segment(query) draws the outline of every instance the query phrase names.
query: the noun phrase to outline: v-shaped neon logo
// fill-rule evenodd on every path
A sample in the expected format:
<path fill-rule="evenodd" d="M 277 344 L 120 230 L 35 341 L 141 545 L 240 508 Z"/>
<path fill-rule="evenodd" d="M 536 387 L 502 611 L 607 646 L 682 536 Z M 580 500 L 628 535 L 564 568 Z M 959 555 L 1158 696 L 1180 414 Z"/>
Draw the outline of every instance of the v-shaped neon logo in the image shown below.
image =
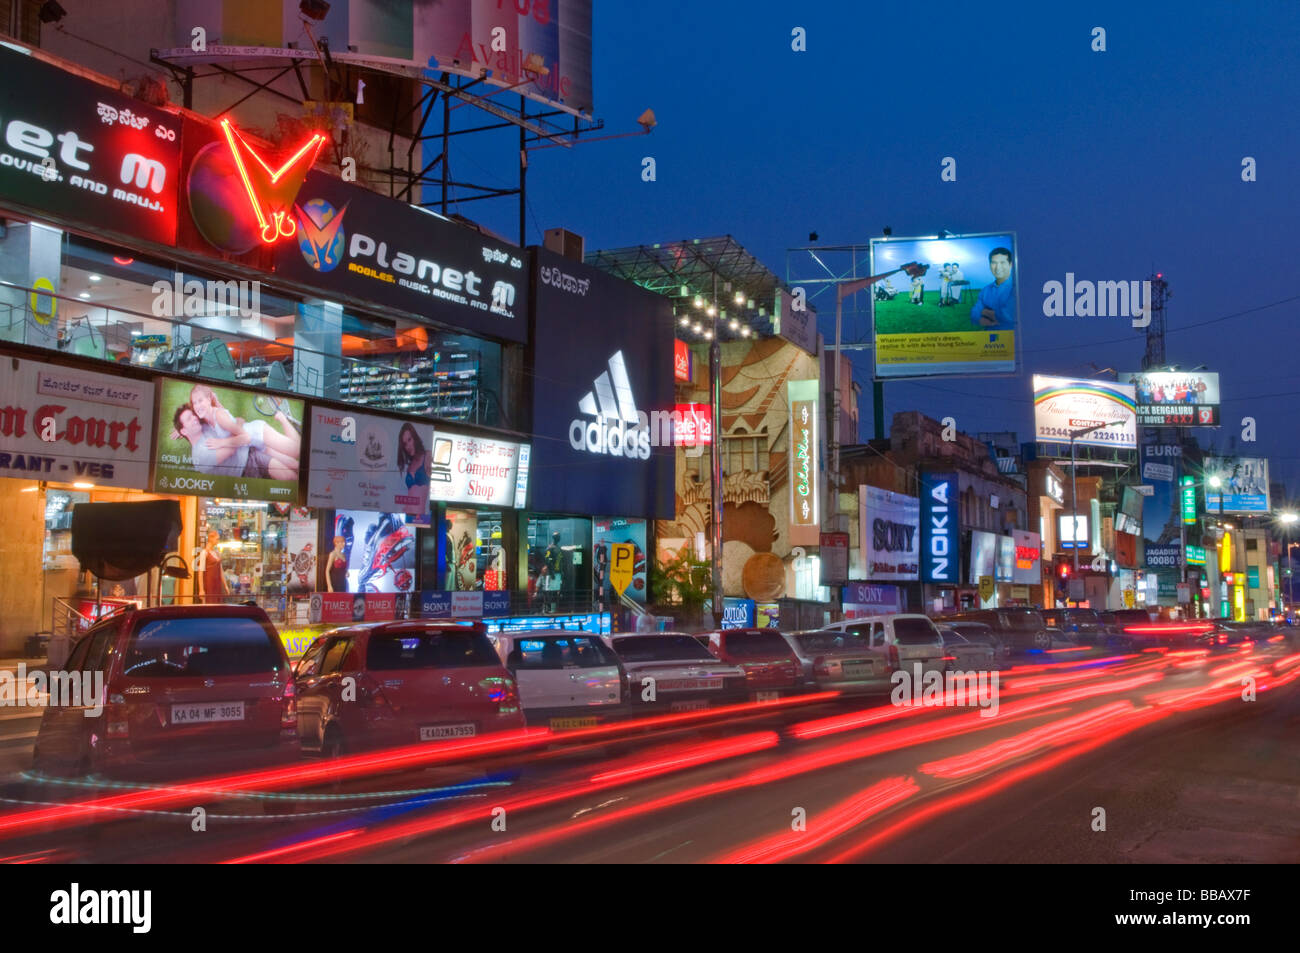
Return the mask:
<path fill-rule="evenodd" d="M 270 244 L 282 237 L 294 237 L 298 225 L 290 212 L 307 174 L 325 141 L 324 134 L 315 134 L 277 170 L 272 170 L 230 124 L 228 120 L 222 119 L 221 125 L 253 211 L 261 228 L 261 241 Z"/>

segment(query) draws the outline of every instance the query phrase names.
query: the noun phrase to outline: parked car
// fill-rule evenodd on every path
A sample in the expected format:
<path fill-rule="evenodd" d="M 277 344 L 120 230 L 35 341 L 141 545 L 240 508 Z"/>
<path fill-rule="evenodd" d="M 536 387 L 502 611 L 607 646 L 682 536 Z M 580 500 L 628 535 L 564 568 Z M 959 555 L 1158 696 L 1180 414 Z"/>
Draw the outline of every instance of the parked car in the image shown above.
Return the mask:
<path fill-rule="evenodd" d="M 843 694 L 886 692 L 890 691 L 888 655 L 885 651 L 870 646 L 870 627 L 851 630 L 811 630 L 783 634 L 784 638 L 800 660 L 805 684 L 817 691 L 837 691 Z"/>
<path fill-rule="evenodd" d="M 37 770 L 56 773 L 128 775 L 181 772 L 206 774 L 226 768 L 287 763 L 298 756 L 298 720 L 294 679 L 281 642 L 265 611 L 253 606 L 199 605 L 129 609 L 94 624 L 76 643 L 62 669 L 84 683 L 102 677 L 102 692 L 81 695 L 74 705 L 52 705 L 44 710 L 32 761 Z"/>
<path fill-rule="evenodd" d="M 745 671 L 739 666 L 724 662 L 712 655 L 695 636 L 680 632 L 622 633 L 608 638 L 608 642 L 621 664 L 625 673 L 629 710 L 650 708 L 673 711 L 688 711 L 747 701 L 749 692 Z"/>
<path fill-rule="evenodd" d="M 996 659 L 1001 660 L 1008 658 L 1010 654 L 1010 646 L 999 638 L 995 630 L 986 623 L 948 619 L 936 619 L 936 624 L 942 629 L 946 627 L 955 631 L 962 635 L 970 641 L 988 643 L 993 650 Z"/>
<path fill-rule="evenodd" d="M 396 621 L 353 626 L 332 631 L 314 640 L 295 667 L 299 693 L 298 726 L 303 748 L 329 756 L 376 747 L 467 738 L 524 727 L 518 689 L 488 640 L 485 626 L 426 621 Z"/>
<path fill-rule="evenodd" d="M 626 696 L 623 672 L 617 657 L 598 635 L 582 632 L 552 629 L 489 635 L 498 655 L 516 681 L 526 720 L 560 730 L 590 727 L 623 713 Z"/>
<path fill-rule="evenodd" d="M 1042 616 L 1048 627 L 1059 630 L 1063 638 L 1082 644 L 1097 644 L 1105 641 L 1105 629 L 1100 616 L 1096 610 L 1087 608 L 1042 609 Z"/>
<path fill-rule="evenodd" d="M 910 673 L 916 664 L 921 664 L 923 672 L 945 670 L 946 666 L 943 638 L 933 622 L 926 615 L 902 613 L 848 620 L 825 626 L 825 630 L 851 632 L 866 636 L 868 648 L 884 657 L 887 683 L 889 673 L 902 668 Z"/>
<path fill-rule="evenodd" d="M 989 625 L 1000 640 L 1012 650 L 1038 649 L 1043 651 L 1052 647 L 1053 637 L 1040 610 L 1028 607 L 1009 607 L 989 610 L 969 610 L 944 618 L 943 622 L 979 622 Z"/>
<path fill-rule="evenodd" d="M 953 671 L 964 672 L 988 671 L 997 668 L 996 654 L 993 645 L 987 641 L 977 640 L 964 634 L 953 626 L 940 624 L 938 628 L 944 640 L 946 668 Z"/>
<path fill-rule="evenodd" d="M 803 667 L 795 650 L 776 628 L 738 628 L 704 633 L 701 639 L 711 653 L 722 661 L 742 668 L 745 674 L 751 700 L 765 701 L 801 691 L 805 686 Z"/>

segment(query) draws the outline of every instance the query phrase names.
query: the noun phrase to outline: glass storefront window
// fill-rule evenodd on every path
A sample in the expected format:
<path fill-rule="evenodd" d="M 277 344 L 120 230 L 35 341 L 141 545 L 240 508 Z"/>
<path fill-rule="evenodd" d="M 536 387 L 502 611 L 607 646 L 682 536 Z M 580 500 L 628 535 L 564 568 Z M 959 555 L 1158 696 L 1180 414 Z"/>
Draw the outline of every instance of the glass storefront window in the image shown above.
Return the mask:
<path fill-rule="evenodd" d="M 528 582 L 529 603 L 540 609 L 555 609 L 562 604 L 589 604 L 592 597 L 592 520 L 578 517 L 530 517 L 527 522 Z"/>
<path fill-rule="evenodd" d="M 275 504 L 218 499 L 209 499 L 200 503 L 199 549 L 206 545 L 208 532 L 215 530 L 219 537 L 218 545 L 228 596 L 245 595 L 249 596 L 283 594 L 286 584 L 286 547 L 289 510 L 281 514 Z"/>
<path fill-rule="evenodd" d="M 445 521 L 448 557 L 444 588 L 459 591 L 508 589 L 509 585 L 502 531 L 502 513 L 498 511 L 483 511 L 452 508 L 448 507 Z"/>

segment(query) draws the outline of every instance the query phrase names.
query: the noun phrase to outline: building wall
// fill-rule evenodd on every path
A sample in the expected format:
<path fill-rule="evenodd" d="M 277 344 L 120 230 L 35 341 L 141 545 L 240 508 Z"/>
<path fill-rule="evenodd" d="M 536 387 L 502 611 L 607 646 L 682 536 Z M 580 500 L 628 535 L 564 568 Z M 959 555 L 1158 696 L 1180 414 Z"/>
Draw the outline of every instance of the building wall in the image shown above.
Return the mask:
<path fill-rule="evenodd" d="M 0 534 L 0 657 L 21 656 L 25 640 L 42 628 L 43 588 L 41 561 L 45 528 L 44 519 L 44 493 L 21 491 L 36 485 L 29 481 L 0 478 L 0 512 L 4 512 L 4 532 Z"/>

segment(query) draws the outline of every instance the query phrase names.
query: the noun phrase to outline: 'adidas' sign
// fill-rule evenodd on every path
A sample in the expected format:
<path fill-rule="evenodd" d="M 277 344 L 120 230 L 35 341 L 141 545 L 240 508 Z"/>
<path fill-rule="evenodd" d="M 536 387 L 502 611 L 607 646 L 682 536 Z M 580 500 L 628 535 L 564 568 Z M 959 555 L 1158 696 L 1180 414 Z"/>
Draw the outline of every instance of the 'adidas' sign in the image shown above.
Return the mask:
<path fill-rule="evenodd" d="M 651 436 L 648 429 L 642 425 L 643 414 L 636 408 L 621 349 L 609 359 L 608 370 L 595 379 L 593 391 L 587 393 L 578 403 L 580 413 L 596 419 L 588 421 L 576 417 L 570 424 L 570 444 L 576 450 L 645 460 L 650 458 Z"/>

